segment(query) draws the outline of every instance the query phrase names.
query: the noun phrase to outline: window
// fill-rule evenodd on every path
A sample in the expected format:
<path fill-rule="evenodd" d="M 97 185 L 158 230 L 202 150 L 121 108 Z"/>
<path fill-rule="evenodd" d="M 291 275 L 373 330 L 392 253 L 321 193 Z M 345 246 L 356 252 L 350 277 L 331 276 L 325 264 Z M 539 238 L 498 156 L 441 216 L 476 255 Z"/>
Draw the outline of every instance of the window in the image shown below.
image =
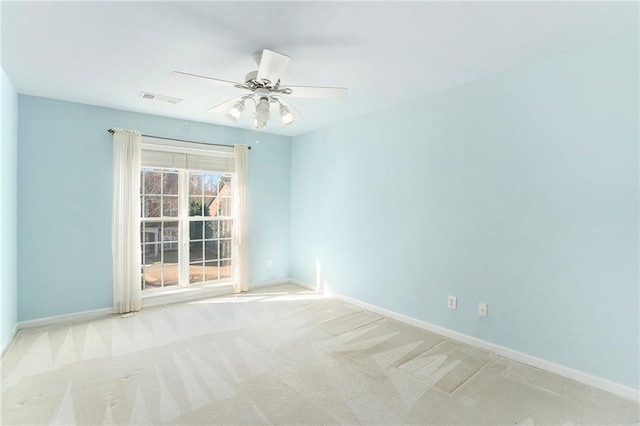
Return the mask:
<path fill-rule="evenodd" d="M 189 283 L 206 282 L 216 280 L 229 279 L 231 275 L 232 216 L 231 211 L 231 176 L 191 171 L 188 173 L 189 189 Z"/>
<path fill-rule="evenodd" d="M 194 153 L 192 149 L 179 152 L 179 148 L 172 147 L 173 151 L 165 151 L 166 147 L 155 150 L 143 141 L 142 162 L 140 185 L 141 201 L 142 289 L 146 290 L 213 283 L 223 283 L 231 280 L 233 232 L 232 191 L 233 178 L 230 170 L 229 155 Z"/>
<path fill-rule="evenodd" d="M 175 285 L 179 284 L 178 255 L 178 170 L 143 168 L 141 172 L 141 210 L 142 214 L 141 227 L 143 289 Z"/>

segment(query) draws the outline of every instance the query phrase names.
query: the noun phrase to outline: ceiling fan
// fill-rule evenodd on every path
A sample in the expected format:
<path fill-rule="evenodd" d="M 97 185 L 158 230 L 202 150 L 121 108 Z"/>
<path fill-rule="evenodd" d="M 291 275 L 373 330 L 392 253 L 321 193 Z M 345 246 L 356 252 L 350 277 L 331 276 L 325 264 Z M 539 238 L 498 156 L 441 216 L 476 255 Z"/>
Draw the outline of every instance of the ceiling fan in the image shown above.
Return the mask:
<path fill-rule="evenodd" d="M 253 123 L 254 128 L 260 130 L 266 128 L 267 122 L 271 116 L 270 105 L 278 106 L 281 117 L 281 122 L 285 126 L 295 122 L 302 114 L 288 102 L 284 97 L 336 99 L 346 98 L 347 89 L 339 87 L 291 86 L 281 85 L 280 76 L 286 68 L 290 60 L 289 56 L 266 49 L 253 53 L 253 58 L 258 66 L 258 70 L 250 72 L 246 75 L 244 84 L 200 75 L 177 71 L 173 71 L 172 75 L 198 78 L 208 80 L 218 84 L 246 90 L 250 92 L 236 97 L 213 107 L 207 110 L 216 113 L 226 113 L 226 118 L 238 124 L 245 108 L 245 101 L 253 101 L 255 105 L 255 115 Z"/>

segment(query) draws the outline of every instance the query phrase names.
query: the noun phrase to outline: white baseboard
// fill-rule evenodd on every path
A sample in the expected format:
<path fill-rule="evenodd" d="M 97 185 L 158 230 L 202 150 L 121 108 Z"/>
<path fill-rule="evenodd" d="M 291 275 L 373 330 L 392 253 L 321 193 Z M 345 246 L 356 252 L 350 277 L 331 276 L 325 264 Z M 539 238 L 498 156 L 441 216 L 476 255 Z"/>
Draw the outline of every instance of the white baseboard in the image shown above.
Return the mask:
<path fill-rule="evenodd" d="M 316 291 L 319 290 L 315 287 L 317 286 L 314 286 L 305 282 L 292 278 L 291 277 L 288 281 L 293 284 Z"/>
<path fill-rule="evenodd" d="M 171 291 L 152 293 L 144 295 L 142 301 L 142 307 L 145 308 L 175 303 L 185 302 L 222 295 L 231 294 L 231 284 L 224 285 L 196 287 L 189 289 L 178 289 L 175 291 Z M 22 329 L 65 323 L 69 323 L 92 320 L 104 317 L 114 313 L 111 307 L 94 310 L 60 315 L 18 322 L 16 326 L 16 331 Z M 283 279 L 251 284 L 249 288 L 255 288 L 273 285 L 289 283 L 290 279 Z M 3 353 L 7 349 L 3 347 Z"/>
<path fill-rule="evenodd" d="M 562 365 L 495 344 L 433 324 L 349 297 L 332 293 L 332 297 L 388 317 L 472 346 L 483 348 L 503 357 L 545 370 L 616 395 L 635 402 L 640 402 L 640 391 L 612 381 Z M 313 286 L 295 279 L 290 279 L 291 283 L 304 287 L 314 289 Z"/>
<path fill-rule="evenodd" d="M 265 287 L 270 286 L 278 285 L 287 284 L 292 282 L 291 279 L 285 278 L 287 279 L 272 280 L 259 282 L 255 283 L 251 283 L 249 286 L 249 290 Z"/>
<path fill-rule="evenodd" d="M 71 323 L 91 320 L 105 317 L 113 314 L 113 309 L 109 307 L 110 308 L 103 308 L 89 311 L 85 311 L 76 313 L 72 313 L 30 320 L 18 322 L 17 327 L 18 330 L 42 326 L 45 326 L 62 323 Z"/>
<path fill-rule="evenodd" d="M 12 332 L 11 333 L 11 338 L 7 341 L 6 345 L 3 346 L 1 351 L 0 352 L 0 358 L 2 357 L 11 345 L 17 333 L 18 329 L 16 324 L 13 328 Z"/>

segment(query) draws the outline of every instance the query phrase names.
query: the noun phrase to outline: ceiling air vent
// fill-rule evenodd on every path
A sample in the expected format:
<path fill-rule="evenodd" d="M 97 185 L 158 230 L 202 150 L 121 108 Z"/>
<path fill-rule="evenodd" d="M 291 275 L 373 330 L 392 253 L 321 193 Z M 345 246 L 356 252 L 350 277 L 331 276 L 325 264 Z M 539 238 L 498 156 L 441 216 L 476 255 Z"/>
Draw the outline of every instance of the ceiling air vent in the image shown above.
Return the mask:
<path fill-rule="evenodd" d="M 145 92 L 140 92 L 140 97 L 144 99 L 153 100 L 165 103 L 174 104 L 174 105 L 179 103 L 183 100 L 181 99 L 163 95 L 156 94 Z"/>

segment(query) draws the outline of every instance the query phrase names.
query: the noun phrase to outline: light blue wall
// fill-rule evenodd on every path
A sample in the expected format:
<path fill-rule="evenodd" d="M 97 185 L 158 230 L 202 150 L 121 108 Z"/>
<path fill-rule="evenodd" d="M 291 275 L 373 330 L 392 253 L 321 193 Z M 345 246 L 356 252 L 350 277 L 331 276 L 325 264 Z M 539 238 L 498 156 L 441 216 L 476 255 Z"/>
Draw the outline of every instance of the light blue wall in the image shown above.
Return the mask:
<path fill-rule="evenodd" d="M 146 134 L 211 143 L 244 143 L 252 146 L 249 157 L 248 197 L 250 244 L 250 277 L 252 283 L 288 277 L 289 259 L 290 138 L 229 127 L 190 122 L 187 128 L 184 121 L 42 98 L 19 95 L 18 202 L 19 223 L 18 230 L 18 309 L 20 321 L 108 307 L 112 304 L 111 226 L 112 170 L 112 139 L 106 130 L 113 127 L 134 129 Z M 267 260 L 273 260 L 274 268 L 266 269 Z"/>
<path fill-rule="evenodd" d="M 14 334 L 17 320 L 17 260 L 16 256 L 17 244 L 17 156 L 18 96 L 12 83 L 4 71 L 0 67 L 0 135 L 1 139 L 0 144 L 0 352 L 8 345 Z"/>
<path fill-rule="evenodd" d="M 317 258 L 323 279 L 332 291 L 635 388 L 639 388 L 639 359 L 638 186 L 638 43 L 618 41 L 590 47 L 434 94 L 390 109 L 366 115 L 292 139 L 292 226 L 292 277 L 315 284 Z M 477 302 L 487 302 L 489 315 L 485 320 L 477 316 Z M 447 309 L 447 295 L 458 296 L 458 311 Z"/>

